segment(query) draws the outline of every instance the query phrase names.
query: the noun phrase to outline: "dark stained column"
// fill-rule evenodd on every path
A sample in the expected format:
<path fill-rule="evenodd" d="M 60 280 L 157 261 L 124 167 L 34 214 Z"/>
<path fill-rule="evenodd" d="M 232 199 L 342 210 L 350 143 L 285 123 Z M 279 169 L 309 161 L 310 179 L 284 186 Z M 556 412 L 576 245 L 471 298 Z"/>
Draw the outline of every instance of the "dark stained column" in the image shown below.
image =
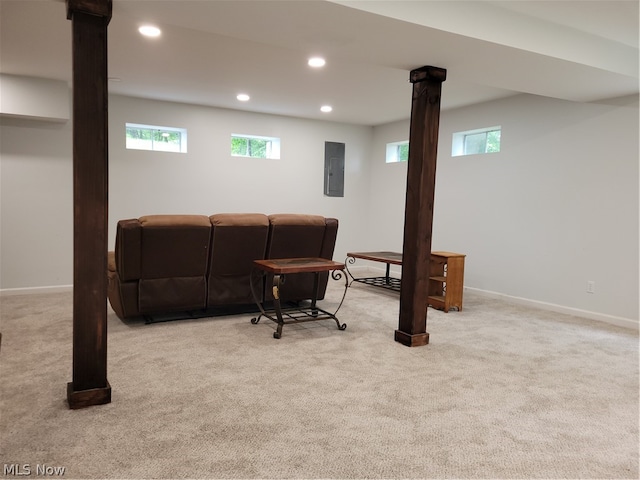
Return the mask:
<path fill-rule="evenodd" d="M 429 335 L 426 331 L 429 288 L 429 273 L 431 250 L 436 167 L 440 109 L 441 87 L 446 78 L 446 70 L 436 67 L 427 66 L 411 71 L 410 80 L 413 84 L 405 215 L 402 275 L 400 301 L 399 326 L 395 333 L 395 340 L 407 346 L 421 346 L 429 343 Z"/>
<path fill-rule="evenodd" d="M 73 166 L 74 212 L 73 333 L 73 379 L 67 386 L 67 397 L 70 408 L 75 409 L 111 402 L 111 388 L 107 379 L 107 290 L 108 180 L 108 112 L 107 71 L 107 26 L 111 18 L 112 0 L 67 0 L 67 17 L 72 23 L 73 89 Z"/>

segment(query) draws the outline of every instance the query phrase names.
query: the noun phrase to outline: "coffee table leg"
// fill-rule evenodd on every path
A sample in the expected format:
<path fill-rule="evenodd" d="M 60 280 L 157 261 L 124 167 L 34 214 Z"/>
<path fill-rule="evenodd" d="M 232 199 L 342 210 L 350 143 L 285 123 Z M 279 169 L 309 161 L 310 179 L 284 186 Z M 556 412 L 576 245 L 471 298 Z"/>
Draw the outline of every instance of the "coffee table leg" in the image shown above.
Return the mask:
<path fill-rule="evenodd" d="M 273 333 L 274 338 L 279 339 L 281 338 L 284 321 L 282 315 L 280 299 L 280 287 L 284 280 L 283 276 L 276 273 L 273 277 L 273 285 L 274 307 L 277 319 L 278 319 L 277 325 L 277 331 Z"/>

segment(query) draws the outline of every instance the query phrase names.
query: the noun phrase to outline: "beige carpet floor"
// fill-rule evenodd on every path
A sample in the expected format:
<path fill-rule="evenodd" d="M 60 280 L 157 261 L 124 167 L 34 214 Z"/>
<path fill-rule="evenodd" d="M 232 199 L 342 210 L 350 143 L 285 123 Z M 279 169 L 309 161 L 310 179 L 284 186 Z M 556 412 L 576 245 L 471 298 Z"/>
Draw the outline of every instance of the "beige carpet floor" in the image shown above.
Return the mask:
<path fill-rule="evenodd" d="M 463 311 L 446 313 L 428 309 L 429 346 L 409 348 L 393 341 L 398 315 L 398 294 L 355 283 L 338 315 L 349 327 L 339 332 L 333 320 L 285 326 L 281 340 L 271 337 L 276 325 L 266 319 L 252 326 L 250 314 L 145 325 L 142 321 L 123 322 L 108 309 L 108 379 L 112 387 L 111 404 L 70 411 L 66 402 L 66 385 L 72 378 L 72 294 L 66 293 L 0 297 L 0 331 L 3 335 L 0 353 L 0 455 L 4 478 L 15 478 L 28 467 L 32 478 L 57 476 L 53 467 L 64 468 L 64 478 L 289 478 L 294 479 L 389 478 L 453 478 L 638 479 L 639 433 L 638 332 L 466 293 Z M 329 310 L 340 300 L 340 285 L 332 281 L 324 305 Z M 43 466 L 52 467 L 42 476 Z"/>

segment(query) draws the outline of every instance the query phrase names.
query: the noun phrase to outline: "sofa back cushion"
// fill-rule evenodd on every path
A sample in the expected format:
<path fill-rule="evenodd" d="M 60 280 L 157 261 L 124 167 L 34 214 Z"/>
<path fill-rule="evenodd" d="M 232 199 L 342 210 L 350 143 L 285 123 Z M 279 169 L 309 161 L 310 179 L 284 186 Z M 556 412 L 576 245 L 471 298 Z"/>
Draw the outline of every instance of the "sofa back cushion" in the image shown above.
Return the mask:
<path fill-rule="evenodd" d="M 150 215 L 138 219 L 119 221 L 116 239 L 115 260 L 121 281 L 137 281 L 139 312 L 143 314 L 159 312 L 202 309 L 206 307 L 206 298 L 207 292 L 206 279 L 211 231 L 211 226 L 208 217 L 200 215 Z"/>
<path fill-rule="evenodd" d="M 268 218 L 265 214 L 253 213 L 225 213 L 213 215 L 209 217 L 212 227 L 212 239 L 208 282 L 209 280 L 208 306 L 239 304 L 250 304 L 254 302 L 250 286 L 250 279 L 254 260 L 264 258 L 266 248 L 269 226 Z M 255 288 L 258 300 L 262 301 L 262 288 L 260 284 Z"/>
<path fill-rule="evenodd" d="M 211 230 L 211 226 L 208 217 L 199 215 L 154 215 L 139 217 L 142 233 L 141 242 L 142 246 L 140 278 L 145 279 L 202 276 L 206 276 Z"/>
<path fill-rule="evenodd" d="M 316 215 L 290 214 L 275 214 L 269 216 L 270 228 L 266 258 L 318 257 L 332 259 L 337 232 L 338 220 Z M 296 301 L 312 298 L 314 273 L 294 274 L 287 278 L 281 289 L 281 295 L 284 299 Z M 319 299 L 323 298 L 327 283 L 328 274 L 326 272 L 320 275 L 319 284 Z M 265 291 L 265 299 L 269 300 L 273 298 L 271 291 L 271 275 L 267 280 Z"/>
<path fill-rule="evenodd" d="M 290 214 L 275 214 L 269 216 L 270 226 L 270 232 L 267 258 L 319 257 L 321 253 L 325 227 L 325 217 L 314 215 Z"/>

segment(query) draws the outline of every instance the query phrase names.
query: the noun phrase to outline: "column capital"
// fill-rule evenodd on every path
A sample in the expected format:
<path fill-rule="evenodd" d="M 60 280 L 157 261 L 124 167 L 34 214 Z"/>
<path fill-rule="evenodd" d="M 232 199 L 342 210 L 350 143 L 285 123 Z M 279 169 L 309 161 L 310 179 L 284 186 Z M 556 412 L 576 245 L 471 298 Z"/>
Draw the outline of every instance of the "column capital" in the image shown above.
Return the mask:
<path fill-rule="evenodd" d="M 66 0 L 67 8 L 67 19 L 71 20 L 75 12 L 98 16 L 106 18 L 107 22 L 111 19 L 112 13 L 112 0 Z"/>
<path fill-rule="evenodd" d="M 410 83 L 416 83 L 424 81 L 431 81 L 444 82 L 446 79 L 447 70 L 442 68 L 430 66 L 423 66 L 410 72 Z"/>

